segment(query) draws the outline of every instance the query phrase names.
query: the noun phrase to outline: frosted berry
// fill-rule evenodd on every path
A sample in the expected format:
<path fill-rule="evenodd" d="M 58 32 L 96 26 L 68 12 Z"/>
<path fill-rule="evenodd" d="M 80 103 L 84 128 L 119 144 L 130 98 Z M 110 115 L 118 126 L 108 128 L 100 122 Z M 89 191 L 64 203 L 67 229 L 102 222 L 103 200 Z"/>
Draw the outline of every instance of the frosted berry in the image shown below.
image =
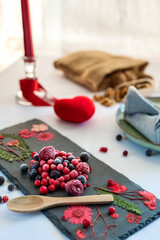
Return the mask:
<path fill-rule="evenodd" d="M 60 171 L 64 170 L 63 169 L 63 164 L 58 164 L 57 166 L 57 170 Z"/>
<path fill-rule="evenodd" d="M 66 183 L 65 188 L 66 191 L 73 195 L 78 196 L 82 195 L 83 193 L 84 188 L 82 184 L 79 180 L 70 180 L 70 181 Z"/>
<path fill-rule="evenodd" d="M 9 184 L 8 187 L 8 188 L 9 191 L 13 191 L 14 189 L 14 185 L 13 184 Z"/>
<path fill-rule="evenodd" d="M 0 186 L 3 184 L 5 180 L 3 176 L 0 176 Z"/>
<path fill-rule="evenodd" d="M 65 189 L 65 183 L 63 182 L 60 183 L 60 188 L 63 189 Z"/>
<path fill-rule="evenodd" d="M 39 166 L 39 162 L 36 161 L 32 163 L 30 167 L 30 169 L 36 169 L 37 170 Z"/>
<path fill-rule="evenodd" d="M 31 169 L 30 174 L 29 172 L 30 179 L 35 179 L 35 178 L 37 174 L 37 170 L 35 169 Z"/>
<path fill-rule="evenodd" d="M 115 213 L 115 208 L 113 207 L 109 207 L 108 210 L 109 214 L 111 214 Z"/>
<path fill-rule="evenodd" d="M 126 150 L 124 151 L 123 152 L 123 156 L 127 156 L 128 155 L 128 151 Z"/>
<path fill-rule="evenodd" d="M 47 147 L 42 148 L 39 153 L 39 157 L 41 160 L 45 160 L 54 159 L 55 157 L 55 151 L 54 147 L 50 146 L 45 146 Z"/>
<path fill-rule="evenodd" d="M 68 174 L 70 172 L 69 168 L 65 167 L 63 169 L 63 174 Z"/>
<path fill-rule="evenodd" d="M 51 164 L 50 166 L 51 170 L 56 170 L 57 166 L 55 164 Z"/>
<path fill-rule="evenodd" d="M 83 221 L 83 225 L 85 229 L 86 228 L 89 227 L 91 223 L 88 219 L 84 219 Z"/>
<path fill-rule="evenodd" d="M 90 159 L 90 155 L 86 152 L 83 152 L 80 154 L 80 158 L 82 162 L 86 162 Z"/>
<path fill-rule="evenodd" d="M 58 157 L 54 160 L 54 164 L 57 165 L 62 163 L 63 161 L 64 160 L 60 157 Z"/>
<path fill-rule="evenodd" d="M 55 182 L 55 186 L 57 189 L 60 185 L 60 183 L 56 178 Z"/>
<path fill-rule="evenodd" d="M 45 160 L 41 160 L 40 163 L 41 168 L 44 164 L 46 164 L 46 161 Z"/>
<path fill-rule="evenodd" d="M 49 181 L 49 185 L 55 185 L 55 180 L 54 179 L 50 179 Z"/>
<path fill-rule="evenodd" d="M 43 186 L 47 186 L 48 182 L 47 179 L 43 178 L 41 181 L 41 185 Z"/>
<path fill-rule="evenodd" d="M 71 161 L 71 165 L 72 164 L 75 166 L 79 164 L 77 163 L 79 163 L 77 159 L 72 159 Z"/>
<path fill-rule="evenodd" d="M 42 171 L 42 167 L 39 167 L 38 169 L 38 173 L 41 174 L 42 174 L 43 170 Z"/>
<path fill-rule="evenodd" d="M 28 171 L 28 165 L 26 164 L 21 164 L 20 167 L 20 171 L 23 172 L 23 173 Z"/>
<path fill-rule="evenodd" d="M 68 174 L 64 175 L 64 178 L 67 183 L 71 178 L 72 177 Z"/>
<path fill-rule="evenodd" d="M 70 173 L 70 175 L 72 179 L 76 179 L 78 176 L 78 172 L 76 170 L 72 170 Z"/>
<path fill-rule="evenodd" d="M 47 164 L 51 165 L 54 164 L 54 160 L 53 159 L 49 159 L 47 162 Z"/>
<path fill-rule="evenodd" d="M 30 161 L 30 165 L 34 163 L 35 162 L 37 161 L 33 159 Z"/>
<path fill-rule="evenodd" d="M 67 160 L 72 161 L 70 160 L 74 159 L 76 158 L 72 155 L 71 155 L 67 157 Z"/>
<path fill-rule="evenodd" d="M 36 181 L 35 179 L 34 185 L 37 187 L 41 185 L 41 182 L 38 178 Z"/>
<path fill-rule="evenodd" d="M 3 195 L 3 202 L 7 202 L 9 199 L 9 197 L 5 195 L 4 197 Z"/>
<path fill-rule="evenodd" d="M 55 186 L 54 185 L 50 185 L 49 184 L 48 189 L 50 192 L 54 192 L 55 190 Z"/>
<path fill-rule="evenodd" d="M 64 151 L 60 151 L 58 154 L 58 156 L 62 157 L 63 156 L 67 156 L 67 153 Z"/>
<path fill-rule="evenodd" d="M 39 189 L 40 194 L 45 195 L 47 194 L 47 187 L 45 186 L 41 186 Z"/>
<path fill-rule="evenodd" d="M 75 168 L 75 167 L 71 162 L 68 166 L 68 167 L 70 170 L 74 170 Z"/>
<path fill-rule="evenodd" d="M 50 175 L 49 174 L 48 172 L 42 172 L 41 177 L 43 178 L 45 178 Z"/>
<path fill-rule="evenodd" d="M 146 149 L 146 155 L 148 156 L 152 156 L 152 150 L 148 149 L 147 151 Z"/>
<path fill-rule="evenodd" d="M 122 135 L 118 134 L 116 137 L 117 141 L 121 141 L 122 139 Z"/>
<path fill-rule="evenodd" d="M 85 162 L 81 162 L 76 166 L 76 170 L 79 172 L 81 172 L 87 174 L 91 171 L 90 170 L 89 165 Z"/>
<path fill-rule="evenodd" d="M 37 152 L 35 155 L 34 153 L 33 159 L 37 161 L 39 160 L 39 156 Z"/>
<path fill-rule="evenodd" d="M 86 176 L 80 175 L 77 177 L 77 180 L 81 181 L 81 182 L 84 186 L 87 182 L 86 178 L 84 177 Z"/>
<path fill-rule="evenodd" d="M 51 167 L 47 164 L 45 164 L 42 166 L 42 170 L 45 172 L 48 172 L 50 168 Z"/>

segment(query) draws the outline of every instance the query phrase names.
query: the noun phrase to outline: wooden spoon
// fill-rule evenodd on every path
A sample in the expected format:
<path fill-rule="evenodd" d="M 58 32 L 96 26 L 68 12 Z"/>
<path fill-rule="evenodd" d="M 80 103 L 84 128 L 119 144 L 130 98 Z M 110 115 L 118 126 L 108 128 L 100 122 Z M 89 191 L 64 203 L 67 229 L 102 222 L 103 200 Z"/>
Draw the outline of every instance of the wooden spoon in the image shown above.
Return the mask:
<path fill-rule="evenodd" d="M 35 195 L 29 195 L 12 199 L 8 201 L 7 206 L 9 210 L 17 212 L 32 212 L 49 208 L 59 206 L 65 205 L 69 205 L 86 204 L 86 205 L 91 204 L 107 204 L 113 202 L 113 196 L 110 194 L 104 194 L 100 195 L 90 195 L 86 196 L 70 197 L 50 197 Z"/>

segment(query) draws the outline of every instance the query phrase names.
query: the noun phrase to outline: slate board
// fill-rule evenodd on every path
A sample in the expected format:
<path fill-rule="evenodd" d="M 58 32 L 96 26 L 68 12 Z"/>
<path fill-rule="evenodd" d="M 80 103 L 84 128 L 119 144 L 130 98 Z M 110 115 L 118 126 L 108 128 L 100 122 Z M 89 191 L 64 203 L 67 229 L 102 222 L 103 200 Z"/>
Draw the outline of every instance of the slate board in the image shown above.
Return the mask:
<path fill-rule="evenodd" d="M 108 240 L 125 239 L 139 230 L 160 216 L 160 200 L 157 200 L 157 210 L 151 210 L 144 205 L 142 201 L 136 200 L 134 202 L 127 199 L 127 200 L 134 204 L 141 210 L 142 214 L 142 219 L 140 224 L 128 224 L 126 217 L 128 211 L 117 206 L 116 207 L 116 212 L 121 216 L 116 220 L 117 226 L 114 230 L 115 234 L 108 230 Z M 104 186 L 108 179 L 113 179 L 121 185 L 125 185 L 128 189 L 128 191 L 132 191 L 136 189 L 143 190 L 141 187 L 131 181 L 126 177 L 113 169 L 95 157 L 91 153 L 91 157 L 88 164 L 92 167 L 92 171 L 89 175 L 89 180 L 90 186 L 85 190 L 84 195 L 89 195 L 96 194 L 96 191 L 92 188 L 95 186 Z M 35 194 L 39 195 L 39 191 L 34 185 L 33 180 L 30 180 L 28 174 L 21 174 L 19 168 L 23 161 L 17 161 L 9 162 L 0 158 L 0 170 L 25 194 Z M 52 145 L 57 149 L 61 150 L 68 152 L 73 152 L 74 156 L 79 156 L 81 152 L 86 151 L 70 140 L 56 131 L 49 127 L 48 131 L 55 135 L 54 139 L 46 142 L 44 141 L 39 141 L 36 137 L 32 138 L 26 139 L 25 140 L 32 150 L 39 152 L 42 147 Z M 67 205 L 63 207 L 58 207 L 42 211 L 50 221 L 54 224 L 68 237 L 73 240 L 77 239 L 76 233 L 77 229 L 83 230 L 82 225 L 71 224 L 67 221 L 62 221 L 63 211 L 67 209 Z M 36 119 L 34 119 L 2 130 L 1 129 L 1 134 L 6 133 L 12 133 L 17 134 L 20 130 L 25 129 L 31 129 L 33 124 L 39 124 L 43 122 Z M 108 224 L 114 224 L 114 219 L 110 218 L 107 214 L 107 210 L 110 205 L 102 205 L 98 207 L 106 218 Z M 96 232 L 97 236 L 104 231 L 104 225 L 102 221 L 96 224 Z M 53 193 L 47 195 L 50 196 L 62 196 L 64 197 L 69 195 L 63 190 L 58 190 Z M 92 219 L 97 215 L 97 211 L 95 205 L 88 206 L 93 210 L 93 214 Z M 31 158 L 28 158 L 25 162 L 29 164 Z"/>

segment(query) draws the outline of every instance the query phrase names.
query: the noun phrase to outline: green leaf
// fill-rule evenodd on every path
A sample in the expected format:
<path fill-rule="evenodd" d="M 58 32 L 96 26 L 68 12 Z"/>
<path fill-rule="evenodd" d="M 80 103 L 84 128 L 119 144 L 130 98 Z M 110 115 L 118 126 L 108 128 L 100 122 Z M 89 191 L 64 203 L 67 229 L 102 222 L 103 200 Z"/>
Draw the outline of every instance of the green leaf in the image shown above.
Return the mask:
<path fill-rule="evenodd" d="M 5 160 L 11 161 L 16 160 L 22 160 L 17 156 L 4 150 L 0 149 L 0 158 L 4 159 Z"/>

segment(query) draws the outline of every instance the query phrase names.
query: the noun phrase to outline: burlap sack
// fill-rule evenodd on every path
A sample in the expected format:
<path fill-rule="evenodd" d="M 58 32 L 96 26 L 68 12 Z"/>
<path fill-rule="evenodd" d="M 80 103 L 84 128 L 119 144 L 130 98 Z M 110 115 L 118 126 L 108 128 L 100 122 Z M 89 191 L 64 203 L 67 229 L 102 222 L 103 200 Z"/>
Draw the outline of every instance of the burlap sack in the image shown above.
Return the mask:
<path fill-rule="evenodd" d="M 105 89 L 109 87 L 115 88 L 119 84 L 139 79 L 151 77 L 145 74 L 144 70 L 148 64 L 148 62 L 143 60 L 138 59 L 134 59 L 126 57 L 116 56 L 106 53 L 98 51 L 80 51 L 71 54 L 60 59 L 54 62 L 54 66 L 58 69 L 62 70 L 66 77 L 86 87 L 92 91 L 99 91 Z"/>

